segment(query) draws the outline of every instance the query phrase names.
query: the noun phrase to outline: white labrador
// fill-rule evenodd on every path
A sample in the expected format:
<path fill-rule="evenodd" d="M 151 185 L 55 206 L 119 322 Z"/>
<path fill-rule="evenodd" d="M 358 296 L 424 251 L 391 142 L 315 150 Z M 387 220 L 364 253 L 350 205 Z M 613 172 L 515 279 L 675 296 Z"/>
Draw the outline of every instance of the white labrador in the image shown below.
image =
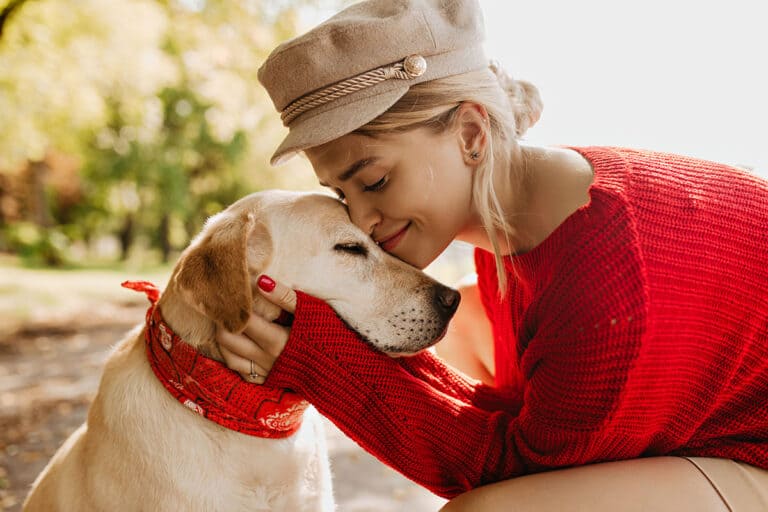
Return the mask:
<path fill-rule="evenodd" d="M 284 439 L 260 438 L 229 430 L 193 412 L 176 400 L 155 377 L 146 355 L 143 326 L 138 326 L 116 347 L 106 363 L 100 385 L 86 422 L 66 441 L 38 477 L 24 505 L 24 511 L 246 511 L 325 511 L 334 509 L 331 478 L 322 425 L 315 409 L 308 408 L 298 432 Z M 236 332 L 242 330 L 251 310 L 275 319 L 277 308 L 253 292 L 254 280 L 262 273 L 327 301 L 337 313 L 368 342 L 387 353 L 414 353 L 433 344 L 441 337 L 458 304 L 458 294 L 381 250 L 367 235 L 350 223 L 344 205 L 325 195 L 271 191 L 249 195 L 210 219 L 198 237 L 182 255 L 158 304 L 169 327 L 200 353 L 223 362 L 214 335 L 218 325 Z M 423 327 L 410 331 L 414 323 Z"/>

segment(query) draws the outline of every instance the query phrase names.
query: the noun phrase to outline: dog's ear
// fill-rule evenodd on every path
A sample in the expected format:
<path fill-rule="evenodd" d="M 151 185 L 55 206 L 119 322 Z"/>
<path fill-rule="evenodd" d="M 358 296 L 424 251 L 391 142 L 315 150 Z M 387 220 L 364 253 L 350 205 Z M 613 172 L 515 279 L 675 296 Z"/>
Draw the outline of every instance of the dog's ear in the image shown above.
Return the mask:
<path fill-rule="evenodd" d="M 244 328 L 252 309 L 253 297 L 249 268 L 255 254 L 260 253 L 259 246 L 270 242 L 266 227 L 257 221 L 253 212 L 219 219 L 207 228 L 203 235 L 187 253 L 183 255 L 174 279 L 186 301 L 203 314 L 231 332 L 239 332 Z"/>

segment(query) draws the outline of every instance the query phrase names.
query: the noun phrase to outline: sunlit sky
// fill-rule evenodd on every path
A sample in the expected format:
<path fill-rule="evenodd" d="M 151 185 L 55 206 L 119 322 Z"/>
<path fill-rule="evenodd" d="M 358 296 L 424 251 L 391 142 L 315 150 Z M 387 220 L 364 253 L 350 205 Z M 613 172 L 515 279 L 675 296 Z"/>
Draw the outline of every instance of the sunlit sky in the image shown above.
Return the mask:
<path fill-rule="evenodd" d="M 646 0 L 642 2 L 599 0 L 560 1 L 551 0 L 480 0 L 485 15 L 488 56 L 499 60 L 514 77 L 530 81 L 539 88 L 544 102 L 544 113 L 538 124 L 527 133 L 526 140 L 535 144 L 615 145 L 675 152 L 728 163 L 755 166 L 762 175 L 768 176 L 768 21 L 763 0 L 731 0 L 727 2 L 680 0 Z"/>
<path fill-rule="evenodd" d="M 545 107 L 541 122 L 529 132 L 529 141 L 546 144 L 612 144 L 677 152 L 725 162 L 757 166 L 768 176 L 768 22 L 763 1 L 733 0 L 729 2 L 678 0 L 647 0 L 640 2 L 598 0 L 526 2 L 487 0 L 481 2 L 485 12 L 489 54 L 500 60 L 516 78 L 526 79 L 540 87 Z"/>

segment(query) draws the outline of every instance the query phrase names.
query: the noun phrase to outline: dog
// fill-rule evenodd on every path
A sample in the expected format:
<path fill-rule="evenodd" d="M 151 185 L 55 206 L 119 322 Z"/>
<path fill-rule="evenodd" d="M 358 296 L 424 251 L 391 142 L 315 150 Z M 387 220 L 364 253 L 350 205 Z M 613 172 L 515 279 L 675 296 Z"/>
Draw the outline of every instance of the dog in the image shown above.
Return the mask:
<path fill-rule="evenodd" d="M 458 293 L 383 251 L 368 235 L 350 223 L 345 205 L 333 197 L 319 193 L 268 191 L 249 195 L 209 219 L 175 265 L 167 285 L 144 325 L 137 326 L 116 346 L 106 362 L 100 384 L 85 423 L 68 438 L 35 481 L 22 509 L 27 512 L 131 510 L 164 511 L 327 511 L 335 509 L 328 457 L 320 415 L 295 395 L 288 416 L 298 421 L 277 423 L 275 437 L 260 437 L 220 426 L 206 408 L 219 399 L 207 389 L 198 390 L 209 402 L 182 401 L 186 384 L 160 378 L 158 372 L 180 363 L 172 359 L 176 351 L 192 351 L 197 362 L 220 366 L 227 381 L 244 400 L 257 393 L 270 392 L 291 398 L 291 393 L 245 382 L 236 374 L 224 368 L 215 335 L 218 328 L 240 333 L 252 311 L 275 320 L 281 310 L 255 292 L 256 279 L 262 273 L 326 301 L 368 344 L 395 357 L 415 353 L 434 344 L 441 338 L 459 302 Z M 404 309 L 431 327 L 416 337 L 400 328 L 412 320 L 399 315 Z"/>

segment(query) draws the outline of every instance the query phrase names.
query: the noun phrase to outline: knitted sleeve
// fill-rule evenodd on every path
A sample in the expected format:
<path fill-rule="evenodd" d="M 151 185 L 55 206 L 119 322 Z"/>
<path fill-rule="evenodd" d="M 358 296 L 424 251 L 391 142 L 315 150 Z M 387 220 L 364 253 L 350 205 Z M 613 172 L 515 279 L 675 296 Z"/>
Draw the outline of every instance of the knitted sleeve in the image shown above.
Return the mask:
<path fill-rule="evenodd" d="M 317 409 L 366 450 L 407 477 L 439 495 L 450 498 L 477 486 L 524 473 L 524 466 L 516 447 L 518 421 L 514 414 L 501 409 L 489 410 L 471 402 L 483 386 L 471 382 L 437 361 L 431 354 L 423 353 L 412 358 L 394 359 L 379 352 L 360 340 L 355 333 L 348 329 L 326 303 L 297 291 L 298 297 L 295 318 L 287 345 L 273 366 L 266 384 L 292 389 L 311 402 Z M 455 390 L 455 397 L 442 391 Z M 489 401 L 479 399 L 482 405 L 489 406 Z"/>
<path fill-rule="evenodd" d="M 489 400 L 483 386 L 468 381 L 427 353 L 412 358 L 392 359 L 368 346 L 346 327 L 327 304 L 299 292 L 295 321 L 286 347 L 272 369 L 266 384 L 293 389 L 309 401 L 347 435 L 382 461 L 436 494 L 449 498 L 478 486 L 535 471 L 604 459 L 636 456 L 641 450 L 630 433 L 612 426 L 608 412 L 616 409 L 624 365 L 613 372 L 609 363 L 597 373 L 590 373 L 594 361 L 612 357 L 604 349 L 614 345 L 598 342 L 599 351 L 578 350 L 578 346 L 588 346 L 583 339 L 554 346 L 562 341 L 544 336 L 529 346 L 538 367 L 531 369 L 531 381 L 522 407 Z M 576 363 L 568 360 L 568 352 L 577 348 Z M 452 396 L 443 391 L 459 389 Z"/>
<path fill-rule="evenodd" d="M 500 390 L 484 384 L 480 381 L 470 378 L 462 373 L 451 368 L 427 349 L 418 354 L 397 360 L 401 367 L 412 375 L 428 384 L 435 390 L 455 399 L 471 404 L 475 407 L 489 411 L 496 411 L 501 410 L 511 413 L 516 413 L 522 406 L 520 396 L 510 390 Z"/>

